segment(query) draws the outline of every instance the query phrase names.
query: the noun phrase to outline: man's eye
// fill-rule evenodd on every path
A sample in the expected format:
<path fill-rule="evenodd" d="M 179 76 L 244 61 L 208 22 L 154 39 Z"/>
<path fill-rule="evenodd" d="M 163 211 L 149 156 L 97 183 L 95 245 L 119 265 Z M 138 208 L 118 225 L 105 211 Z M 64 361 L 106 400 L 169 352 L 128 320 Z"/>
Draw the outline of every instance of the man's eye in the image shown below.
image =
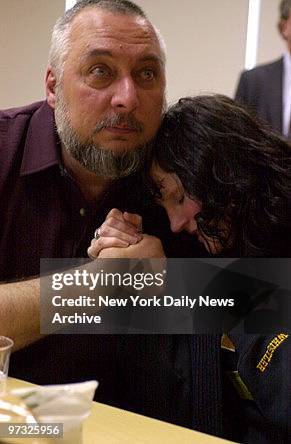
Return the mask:
<path fill-rule="evenodd" d="M 92 69 L 91 72 L 94 76 L 96 78 L 102 80 L 111 78 L 112 74 L 111 70 L 108 67 L 104 66 L 97 66 Z"/>
<path fill-rule="evenodd" d="M 153 69 L 147 68 L 146 69 L 142 69 L 139 74 L 140 78 L 145 81 L 151 81 L 155 78 L 156 74 L 156 73 Z"/>

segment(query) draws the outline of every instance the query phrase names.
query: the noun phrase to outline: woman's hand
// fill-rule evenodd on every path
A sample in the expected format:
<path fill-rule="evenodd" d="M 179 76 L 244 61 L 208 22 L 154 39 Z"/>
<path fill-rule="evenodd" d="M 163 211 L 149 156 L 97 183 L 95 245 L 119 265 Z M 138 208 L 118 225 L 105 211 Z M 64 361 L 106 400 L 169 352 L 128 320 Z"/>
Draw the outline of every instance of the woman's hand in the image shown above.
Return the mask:
<path fill-rule="evenodd" d="M 108 214 L 103 224 L 96 230 L 98 237 L 91 240 L 91 245 L 87 251 L 89 257 L 93 259 L 97 258 L 102 250 L 113 247 L 124 248 L 136 244 L 141 241 L 143 237 L 141 233 L 142 229 L 142 218 L 137 214 L 133 214 L 125 212 L 123 213 L 117 209 L 112 209 Z"/>
<path fill-rule="evenodd" d="M 102 249 L 99 254 L 98 258 L 136 258 L 140 259 L 145 258 L 161 258 L 165 257 L 165 255 L 161 241 L 157 237 L 151 236 L 144 234 L 142 240 L 134 245 L 130 245 L 126 248 L 119 248 L 114 247 Z"/>

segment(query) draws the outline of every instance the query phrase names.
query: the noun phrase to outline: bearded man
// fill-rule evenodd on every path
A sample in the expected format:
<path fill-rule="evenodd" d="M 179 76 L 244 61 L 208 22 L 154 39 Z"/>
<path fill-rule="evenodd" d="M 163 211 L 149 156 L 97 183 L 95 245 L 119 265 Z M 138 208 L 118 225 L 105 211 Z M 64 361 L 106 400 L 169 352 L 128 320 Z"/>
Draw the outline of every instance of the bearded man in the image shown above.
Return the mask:
<path fill-rule="evenodd" d="M 95 229 L 101 224 L 109 210 L 114 207 L 142 215 L 146 232 L 162 238 L 168 247 L 167 256 L 179 252 L 182 257 L 194 249 L 188 238 L 183 251 L 181 240 L 176 237 L 171 241 L 166 217 L 155 207 L 150 204 L 139 174 L 145 153 L 159 126 L 165 102 L 165 50 L 159 34 L 139 7 L 127 0 L 81 0 L 58 20 L 53 31 L 49 62 L 46 77 L 46 101 L 15 109 L 0 112 L 0 253 L 0 298 L 1 304 L 0 317 L 1 333 L 14 339 L 17 351 L 12 355 L 10 375 L 41 384 L 71 382 L 92 378 L 100 380 L 97 399 L 113 403 L 116 394 L 114 373 L 118 371 L 113 359 L 117 340 L 112 337 L 81 335 L 39 337 L 39 278 L 31 278 L 39 275 L 40 257 L 87 257 L 87 249 Z M 132 240 L 138 243 L 139 235 Z"/>

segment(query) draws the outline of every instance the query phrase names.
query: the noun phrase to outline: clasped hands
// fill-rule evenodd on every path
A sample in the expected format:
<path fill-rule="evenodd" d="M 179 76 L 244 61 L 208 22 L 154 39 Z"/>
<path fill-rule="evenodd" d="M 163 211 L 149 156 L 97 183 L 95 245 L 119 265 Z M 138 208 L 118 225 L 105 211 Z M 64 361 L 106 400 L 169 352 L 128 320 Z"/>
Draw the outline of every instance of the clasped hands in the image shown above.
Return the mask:
<path fill-rule="evenodd" d="M 93 259 L 100 258 L 160 258 L 165 257 L 165 255 L 161 241 L 157 237 L 147 235 L 142 233 L 142 219 L 139 215 L 121 211 L 117 209 L 112 209 L 108 214 L 105 220 L 98 230 L 99 235 L 98 239 L 93 238 L 90 246 L 87 251 L 89 257 Z"/>

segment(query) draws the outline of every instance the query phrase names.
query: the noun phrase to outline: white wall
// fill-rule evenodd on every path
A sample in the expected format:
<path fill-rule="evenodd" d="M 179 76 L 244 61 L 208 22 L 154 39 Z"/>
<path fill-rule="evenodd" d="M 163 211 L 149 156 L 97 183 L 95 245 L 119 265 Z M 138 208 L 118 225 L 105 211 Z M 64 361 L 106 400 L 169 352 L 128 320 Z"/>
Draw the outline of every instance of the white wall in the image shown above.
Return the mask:
<path fill-rule="evenodd" d="M 206 92 L 217 92 L 232 95 L 239 71 L 244 67 L 245 39 L 247 26 L 248 0 L 213 0 L 209 1 L 201 0 L 137 0 L 137 3 L 143 7 L 161 31 L 166 41 L 168 53 L 168 91 L 169 99 L 172 100 L 184 95 Z"/>
<path fill-rule="evenodd" d="M 65 0 L 0 0 L 0 108 L 6 108 L 25 104 L 44 98 L 44 78 L 47 61 L 51 30 L 56 19 L 64 11 L 65 5 Z"/>

